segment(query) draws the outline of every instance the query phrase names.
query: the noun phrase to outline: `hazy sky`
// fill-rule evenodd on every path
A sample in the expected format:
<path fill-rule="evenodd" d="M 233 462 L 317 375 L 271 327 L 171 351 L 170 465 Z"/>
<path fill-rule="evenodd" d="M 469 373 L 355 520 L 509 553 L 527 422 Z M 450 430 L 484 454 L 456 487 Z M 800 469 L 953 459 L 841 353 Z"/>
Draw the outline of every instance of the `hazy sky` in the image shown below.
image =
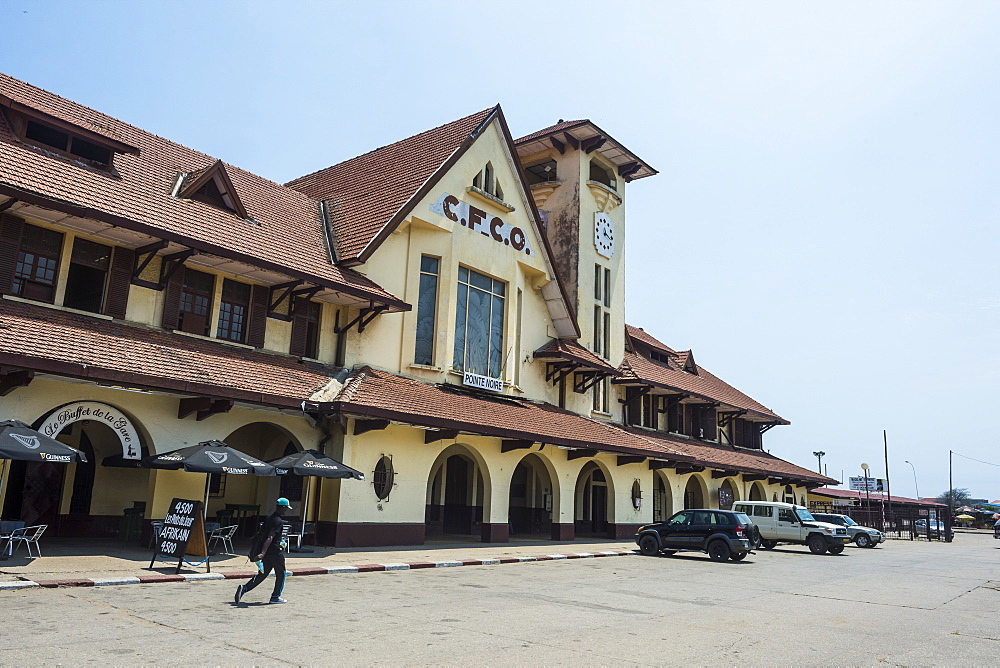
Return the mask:
<path fill-rule="evenodd" d="M 694 348 L 696 361 L 793 422 L 767 432 L 764 447 L 782 457 L 813 469 L 820 449 L 831 477 L 859 475 L 862 461 L 884 476 L 882 429 L 888 430 L 892 493 L 915 497 L 914 469 L 922 496 L 935 496 L 948 488 L 948 450 L 955 450 L 954 483 L 978 497 L 1000 498 L 996 414 L 1000 396 L 997 192 L 1000 103 L 1000 2 L 934 2 L 410 2 L 39 2 L 4 0 L 0 4 L 0 70 L 280 183 L 500 102 L 516 137 L 565 119 L 590 118 L 661 172 L 628 186 L 628 318 L 675 348 Z"/>

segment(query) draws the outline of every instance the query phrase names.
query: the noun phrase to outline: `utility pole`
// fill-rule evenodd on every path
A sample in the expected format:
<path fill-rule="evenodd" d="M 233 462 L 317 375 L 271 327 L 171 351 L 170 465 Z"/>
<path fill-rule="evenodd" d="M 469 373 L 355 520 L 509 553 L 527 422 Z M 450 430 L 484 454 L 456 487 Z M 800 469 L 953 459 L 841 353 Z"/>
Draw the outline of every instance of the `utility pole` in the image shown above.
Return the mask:
<path fill-rule="evenodd" d="M 887 437 L 886 430 L 883 430 L 884 450 L 886 473 L 886 494 L 887 514 L 889 522 L 893 522 L 890 485 L 889 465 L 887 443 Z M 883 525 L 883 531 L 885 528 Z"/>

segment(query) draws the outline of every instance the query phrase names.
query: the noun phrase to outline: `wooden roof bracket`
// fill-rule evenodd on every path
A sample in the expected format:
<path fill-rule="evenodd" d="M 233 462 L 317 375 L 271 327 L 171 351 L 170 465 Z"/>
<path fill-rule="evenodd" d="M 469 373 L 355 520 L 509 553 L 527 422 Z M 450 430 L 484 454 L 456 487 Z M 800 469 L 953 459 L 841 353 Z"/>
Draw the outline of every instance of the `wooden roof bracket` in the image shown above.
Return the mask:
<path fill-rule="evenodd" d="M 426 430 L 424 436 L 425 444 L 430 444 L 442 440 L 449 440 L 457 438 L 460 430 L 454 429 L 443 429 L 439 430 Z"/>
<path fill-rule="evenodd" d="M 617 465 L 622 466 L 635 463 L 641 463 L 646 460 L 646 456 L 634 455 L 619 455 L 617 458 Z"/>
<path fill-rule="evenodd" d="M 159 283 L 144 280 L 140 278 L 141 274 L 156 256 L 157 252 L 167 247 L 169 242 L 165 240 L 160 240 L 134 249 L 134 255 L 135 259 L 131 279 L 131 283 L 153 289 L 160 289 Z"/>
<path fill-rule="evenodd" d="M 618 399 L 618 402 L 623 405 L 631 403 L 639 399 L 653 390 L 653 386 L 649 385 L 643 385 L 638 389 L 637 393 L 630 398 L 624 399 Z"/>
<path fill-rule="evenodd" d="M 748 409 L 740 409 L 740 410 L 729 412 L 720 412 L 716 414 L 718 418 L 717 423 L 719 427 L 726 427 L 736 419 L 748 413 Z"/>
<path fill-rule="evenodd" d="M 555 386 L 562 382 L 568 375 L 581 366 L 577 363 L 573 362 L 546 362 L 546 381 Z"/>
<path fill-rule="evenodd" d="M 589 371 L 576 371 L 574 378 L 574 392 L 581 394 L 585 393 L 603 379 L 612 374 L 597 370 Z"/>
<path fill-rule="evenodd" d="M 235 402 L 231 400 L 219 399 L 214 399 L 210 397 L 187 397 L 179 400 L 178 409 L 178 419 L 183 419 L 194 413 L 196 416 L 196 421 L 201 421 L 215 414 L 228 413 L 233 407 Z"/>
<path fill-rule="evenodd" d="M 765 475 L 753 475 L 743 474 L 743 481 L 748 482 L 761 481 L 766 479 L 768 477 Z"/>
<path fill-rule="evenodd" d="M 374 301 L 370 301 L 369 306 L 360 309 L 358 316 L 353 319 L 343 326 L 335 329 L 335 333 L 339 334 L 351 329 L 356 323 L 358 326 L 358 332 L 363 333 L 365 329 L 372 321 L 372 320 L 390 307 L 385 304 L 376 305 Z"/>
<path fill-rule="evenodd" d="M 772 428 L 778 425 L 778 423 L 772 422 L 770 423 L 766 423 L 760 424 L 759 429 L 761 434 L 765 433 Z"/>
<path fill-rule="evenodd" d="M 0 212 L 5 211 L 10 208 L 19 201 L 17 198 L 11 197 L 4 203 L 0 205 Z"/>
<path fill-rule="evenodd" d="M 549 138 L 552 146 L 558 150 L 560 154 L 565 154 L 565 143 L 560 141 L 553 136 Z"/>
<path fill-rule="evenodd" d="M 355 419 L 353 434 L 356 435 L 360 435 L 371 431 L 382 430 L 388 427 L 390 422 L 388 419 Z"/>
<path fill-rule="evenodd" d="M 581 143 L 581 147 L 585 153 L 589 154 L 606 144 L 607 138 L 601 135 L 597 135 L 589 139 L 588 139 Z"/>
<path fill-rule="evenodd" d="M 580 146 L 580 143 L 578 139 L 568 132 L 563 132 L 563 135 L 567 143 L 575 150 L 579 150 Z"/>
<path fill-rule="evenodd" d="M 282 320 L 290 320 L 290 317 L 276 312 L 277 308 L 287 299 L 291 300 L 291 295 L 295 289 L 305 281 L 300 279 L 274 285 L 269 287 L 267 316 Z"/>
<path fill-rule="evenodd" d="M 520 449 L 529 449 L 534 445 L 534 441 L 523 439 L 505 439 L 501 441 L 501 452 L 504 453 Z"/>
<path fill-rule="evenodd" d="M 26 387 L 33 381 L 35 371 L 24 369 L 5 368 L 0 371 L 0 396 L 5 396 L 20 387 Z"/>
<path fill-rule="evenodd" d="M 712 470 L 712 478 L 715 479 L 737 476 L 738 472 L 733 470 Z"/>
<path fill-rule="evenodd" d="M 567 451 L 567 459 L 571 461 L 580 458 L 588 458 L 595 457 L 598 452 L 594 449 L 582 449 L 574 449 Z"/>
<path fill-rule="evenodd" d="M 162 290 L 175 272 L 187 259 L 196 254 L 197 251 L 193 249 L 187 249 L 179 252 L 164 256 L 158 288 Z"/>
<path fill-rule="evenodd" d="M 666 412 L 677 406 L 679 403 L 690 396 L 682 393 L 681 394 L 663 395 L 664 399 L 663 408 L 657 410 L 660 413 Z"/>

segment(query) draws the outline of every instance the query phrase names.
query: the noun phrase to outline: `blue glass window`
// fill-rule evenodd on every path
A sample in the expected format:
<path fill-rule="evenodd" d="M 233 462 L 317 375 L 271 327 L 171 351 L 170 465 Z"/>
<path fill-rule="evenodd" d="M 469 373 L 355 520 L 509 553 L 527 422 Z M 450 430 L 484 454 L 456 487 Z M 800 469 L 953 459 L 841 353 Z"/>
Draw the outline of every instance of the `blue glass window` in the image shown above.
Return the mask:
<path fill-rule="evenodd" d="M 503 377 L 503 334 L 505 283 L 460 266 L 459 275 L 455 342 L 453 368 L 495 378 Z"/>
<path fill-rule="evenodd" d="M 421 259 L 417 313 L 416 339 L 414 359 L 415 364 L 433 365 L 436 305 L 437 289 L 439 270 L 439 259 L 423 255 Z"/>

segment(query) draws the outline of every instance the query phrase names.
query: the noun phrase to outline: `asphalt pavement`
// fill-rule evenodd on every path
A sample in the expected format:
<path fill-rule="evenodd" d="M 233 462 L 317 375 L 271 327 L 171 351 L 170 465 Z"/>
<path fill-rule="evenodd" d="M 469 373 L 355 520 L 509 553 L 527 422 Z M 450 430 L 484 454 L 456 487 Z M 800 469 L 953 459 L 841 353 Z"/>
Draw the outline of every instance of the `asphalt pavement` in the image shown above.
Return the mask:
<path fill-rule="evenodd" d="M 1000 647 L 1000 542 L 985 534 L 961 534 L 953 544 L 893 541 L 874 549 L 849 548 L 841 555 L 813 555 L 798 545 L 757 552 L 742 562 L 715 563 L 700 554 L 654 557 L 630 556 L 343 574 L 289 579 L 285 590 L 286 604 L 267 605 L 270 583 L 263 584 L 237 605 L 232 602 L 235 580 L 191 582 L 162 585 L 42 588 L 0 592 L 9 613 L 0 642 L 0 664 L 74 663 L 224 665 L 511 665 L 518 664 L 587 665 L 790 664 L 995 665 Z"/>

